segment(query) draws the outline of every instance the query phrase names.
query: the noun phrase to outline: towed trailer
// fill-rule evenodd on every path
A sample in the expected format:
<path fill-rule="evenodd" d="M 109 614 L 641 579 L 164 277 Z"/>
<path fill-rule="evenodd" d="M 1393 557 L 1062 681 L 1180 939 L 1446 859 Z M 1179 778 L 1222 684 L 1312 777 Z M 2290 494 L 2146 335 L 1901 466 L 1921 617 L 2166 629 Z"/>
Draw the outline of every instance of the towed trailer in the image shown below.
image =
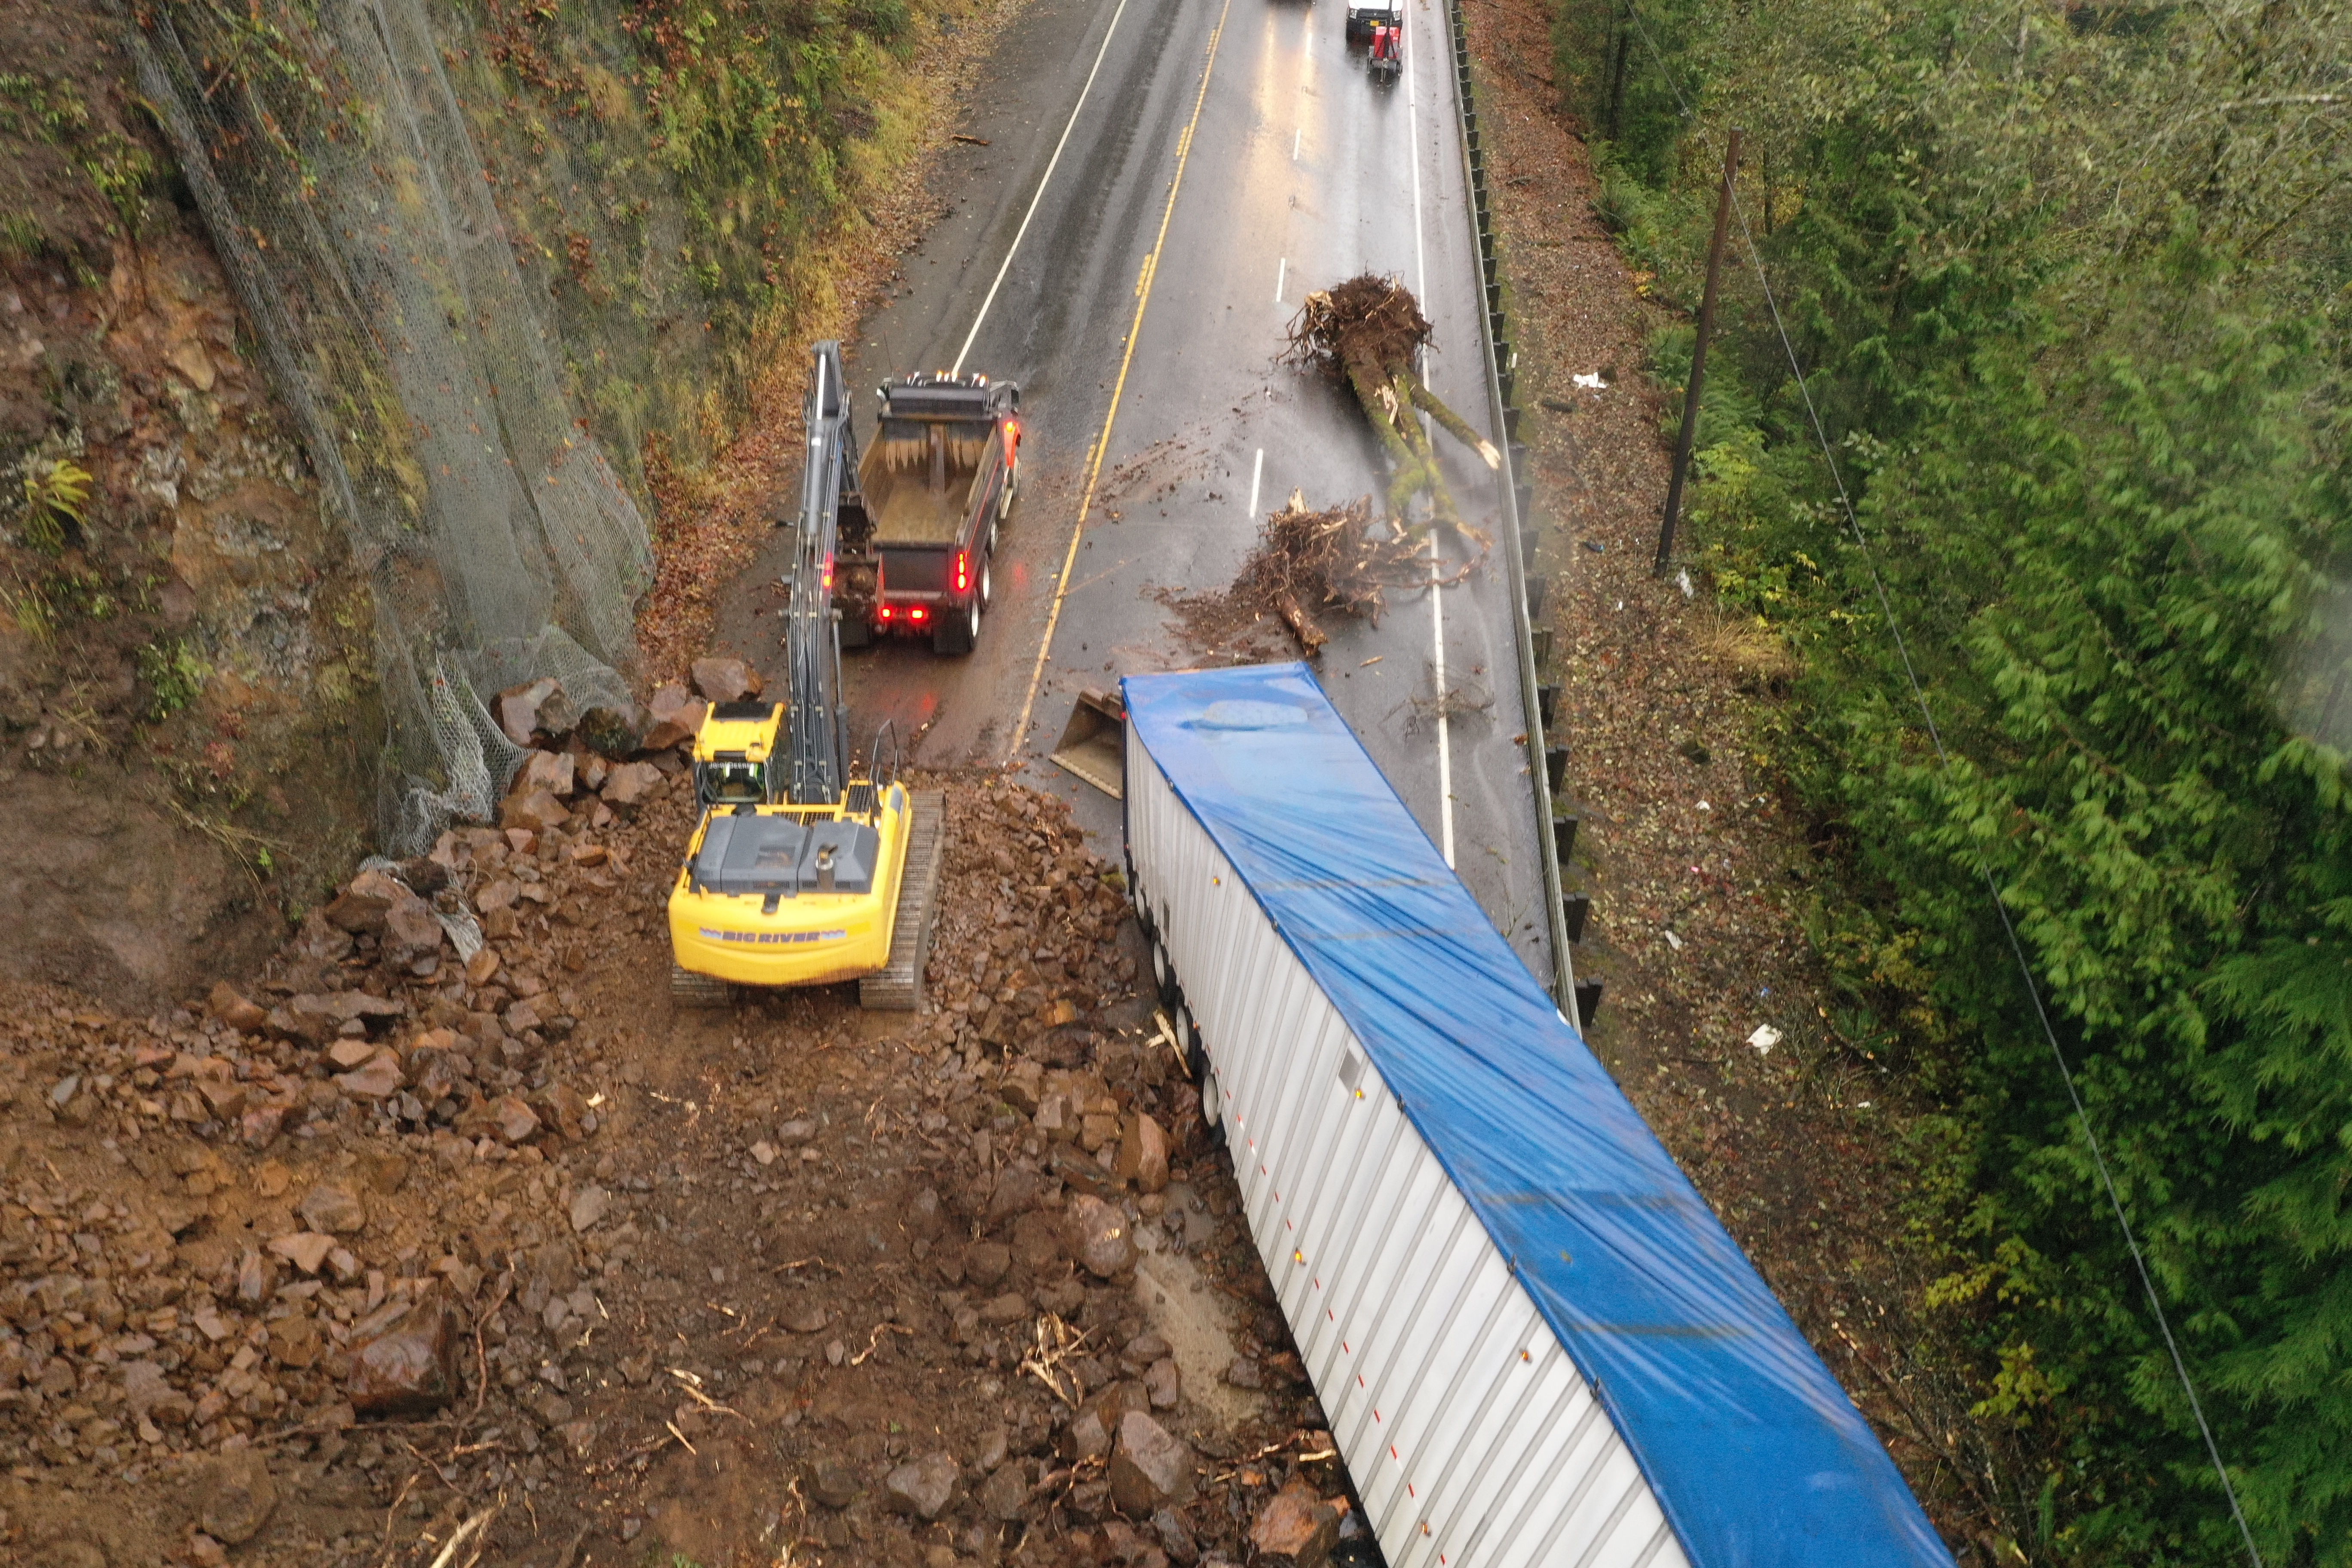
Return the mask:
<path fill-rule="evenodd" d="M 1949 1566 L 1953 1560 L 1871 1429 L 1737 1245 L 1440 856 L 1302 663 L 1128 678 L 1123 784 L 1129 872 L 1164 1005 L 1231 1152 L 1251 1231 L 1381 1547 L 1391 1567 L 1822 1568 L 1846 1564 Z"/>

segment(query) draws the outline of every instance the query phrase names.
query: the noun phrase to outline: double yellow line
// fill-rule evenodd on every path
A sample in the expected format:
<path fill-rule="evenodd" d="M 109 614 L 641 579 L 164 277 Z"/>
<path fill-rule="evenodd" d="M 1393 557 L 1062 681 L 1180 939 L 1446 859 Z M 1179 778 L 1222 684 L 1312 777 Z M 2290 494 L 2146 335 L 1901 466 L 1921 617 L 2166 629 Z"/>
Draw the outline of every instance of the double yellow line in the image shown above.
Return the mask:
<path fill-rule="evenodd" d="M 1206 97 L 1222 34 L 1230 12 L 1231 0 L 1223 0 L 1218 21 L 1210 37 L 1194 108 L 1179 141 L 1175 171 L 1154 245 L 1140 267 L 1135 289 L 1137 303 L 1105 421 L 1088 458 L 1078 511 L 1050 605 L 1049 616 L 1006 757 L 1008 763 L 1018 759 L 1028 730 L 1088 516 L 1132 363 L 1144 316 Z"/>

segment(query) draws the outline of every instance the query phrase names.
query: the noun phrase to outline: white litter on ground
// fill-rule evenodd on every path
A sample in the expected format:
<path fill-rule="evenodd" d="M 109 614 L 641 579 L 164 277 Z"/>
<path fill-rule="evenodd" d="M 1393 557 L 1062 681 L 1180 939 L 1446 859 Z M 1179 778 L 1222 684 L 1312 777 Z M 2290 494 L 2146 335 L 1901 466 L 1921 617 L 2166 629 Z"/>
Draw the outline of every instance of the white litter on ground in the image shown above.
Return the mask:
<path fill-rule="evenodd" d="M 1769 1054 L 1772 1047 L 1778 1044 L 1782 1037 L 1781 1032 L 1769 1024 L 1759 1026 L 1747 1040 L 1759 1054 Z"/>

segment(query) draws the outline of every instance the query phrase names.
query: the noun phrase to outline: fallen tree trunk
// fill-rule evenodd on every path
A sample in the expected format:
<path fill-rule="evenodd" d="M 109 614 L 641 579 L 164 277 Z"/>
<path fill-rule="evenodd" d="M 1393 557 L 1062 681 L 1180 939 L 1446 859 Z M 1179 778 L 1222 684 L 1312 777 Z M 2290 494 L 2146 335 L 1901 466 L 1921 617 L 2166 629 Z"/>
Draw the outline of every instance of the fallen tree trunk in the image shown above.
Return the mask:
<path fill-rule="evenodd" d="M 1307 296 L 1289 328 L 1289 357 L 1296 363 L 1315 363 L 1337 374 L 1351 390 L 1391 459 L 1394 470 L 1385 497 L 1391 516 L 1402 524 L 1416 498 L 1427 498 L 1433 520 L 1450 526 L 1485 550 L 1487 536 L 1464 522 L 1426 430 L 1414 410 L 1426 412 L 1452 435 L 1474 449 L 1491 469 L 1499 466 L 1500 454 L 1418 378 L 1413 363 L 1433 331 L 1412 295 L 1402 283 L 1367 274 Z"/>

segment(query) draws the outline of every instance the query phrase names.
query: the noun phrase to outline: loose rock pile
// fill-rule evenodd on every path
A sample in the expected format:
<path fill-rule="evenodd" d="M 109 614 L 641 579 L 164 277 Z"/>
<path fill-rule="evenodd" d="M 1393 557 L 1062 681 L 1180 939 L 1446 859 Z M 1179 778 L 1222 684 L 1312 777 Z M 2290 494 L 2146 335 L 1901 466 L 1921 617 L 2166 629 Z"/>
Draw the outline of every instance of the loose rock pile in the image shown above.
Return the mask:
<path fill-rule="evenodd" d="M 1264 1561 L 1315 1562 L 1356 1528 L 1315 1406 L 1237 1215 L 1230 1174 L 1203 1142 L 1197 1098 L 1134 983 L 1137 950 L 1117 878 L 1050 798 L 994 780 L 950 780 L 948 881 L 929 983 L 939 1010 L 911 1020 L 861 1014 L 847 989 L 785 994 L 720 1016 L 668 1016 L 663 901 L 693 807 L 674 760 L 616 763 L 577 749 L 534 755 L 500 827 L 456 831 L 417 862 L 373 865 L 317 911 L 263 976 L 142 1022 L 53 989 L 0 994 L 0 1546 L 58 1563 L 517 1563 L 791 1562 L 1192 1564 L 1247 1559 L 1252 1527 L 1304 1511 L 1311 1523 L 1254 1548 Z"/>

